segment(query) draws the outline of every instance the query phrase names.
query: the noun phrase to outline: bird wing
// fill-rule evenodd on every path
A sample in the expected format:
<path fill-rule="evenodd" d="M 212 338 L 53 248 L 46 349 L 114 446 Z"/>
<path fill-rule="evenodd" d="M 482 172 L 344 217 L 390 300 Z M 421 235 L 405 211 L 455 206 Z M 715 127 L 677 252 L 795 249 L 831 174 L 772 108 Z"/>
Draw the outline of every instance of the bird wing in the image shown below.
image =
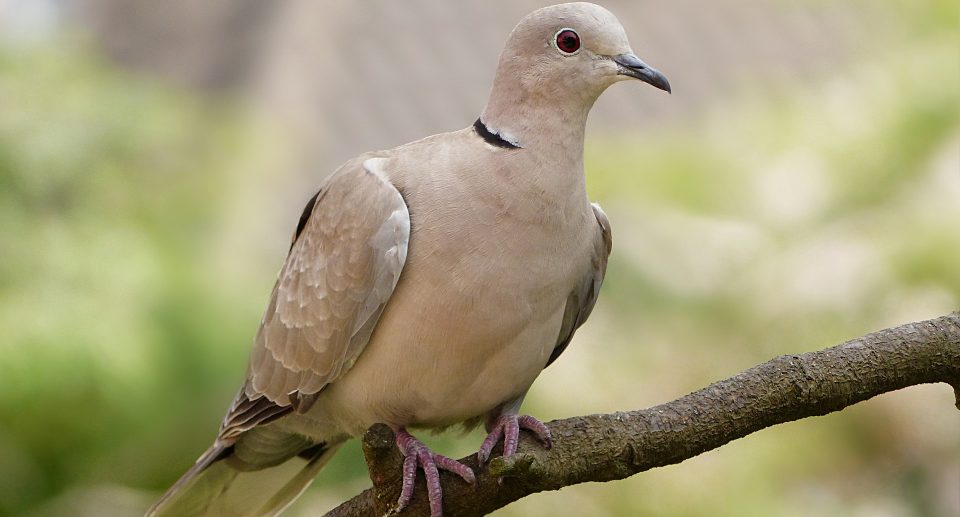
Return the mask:
<path fill-rule="evenodd" d="M 380 158 L 348 163 L 333 174 L 307 205 L 301 218 L 287 259 L 280 272 L 255 340 L 245 384 L 229 410 L 221 428 L 220 439 L 230 442 L 245 431 L 296 410 L 305 411 L 323 387 L 337 379 L 351 367 L 367 344 L 379 318 L 395 287 L 405 262 L 410 230 L 409 212 L 401 194 L 379 169 Z"/>
<path fill-rule="evenodd" d="M 595 234 L 591 271 L 585 275 L 580 283 L 568 297 L 565 308 L 560 332 L 557 343 L 548 361 L 546 366 L 552 364 L 568 346 L 575 332 L 587 319 L 591 313 L 598 297 L 605 274 L 609 255 L 612 248 L 612 235 L 609 220 L 598 204 L 594 203 L 592 206 L 600 231 Z"/>

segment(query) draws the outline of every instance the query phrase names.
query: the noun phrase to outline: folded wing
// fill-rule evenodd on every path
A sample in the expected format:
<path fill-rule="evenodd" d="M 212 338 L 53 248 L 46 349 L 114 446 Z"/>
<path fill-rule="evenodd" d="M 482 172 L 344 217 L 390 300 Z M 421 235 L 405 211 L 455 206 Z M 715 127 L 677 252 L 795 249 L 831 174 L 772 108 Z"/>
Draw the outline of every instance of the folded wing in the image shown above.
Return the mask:
<path fill-rule="evenodd" d="M 363 351 L 398 280 L 405 261 L 410 231 L 409 212 L 401 194 L 380 171 L 381 159 L 374 158 L 346 165 L 331 176 L 305 210 L 286 261 L 280 272 L 254 344 L 245 385 L 224 421 L 220 439 L 233 437 L 257 425 L 268 422 L 296 409 L 305 411 L 317 393 L 348 370 Z"/>

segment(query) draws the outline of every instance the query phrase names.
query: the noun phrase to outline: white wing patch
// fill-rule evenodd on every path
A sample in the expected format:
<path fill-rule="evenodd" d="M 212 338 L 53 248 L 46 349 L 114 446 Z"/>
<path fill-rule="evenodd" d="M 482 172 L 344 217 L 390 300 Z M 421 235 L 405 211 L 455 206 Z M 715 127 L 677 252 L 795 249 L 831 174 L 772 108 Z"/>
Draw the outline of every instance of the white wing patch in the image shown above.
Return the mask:
<path fill-rule="evenodd" d="M 373 283 L 373 291 L 366 297 L 361 315 L 371 315 L 376 305 L 382 305 L 381 300 L 386 300 L 394 289 L 399 279 L 399 275 L 393 273 L 400 271 L 406 259 L 409 239 L 410 225 L 409 212 L 405 209 L 398 209 L 393 212 L 370 239 L 370 244 L 372 248 L 379 251 L 375 258 L 374 269 L 376 276 Z M 360 318 L 352 332 L 357 332 L 367 318 Z"/>
<path fill-rule="evenodd" d="M 382 181 L 389 183 L 386 175 L 382 168 L 387 160 L 384 158 L 378 158 L 370 158 L 364 161 L 362 165 L 363 169 L 373 174 Z"/>

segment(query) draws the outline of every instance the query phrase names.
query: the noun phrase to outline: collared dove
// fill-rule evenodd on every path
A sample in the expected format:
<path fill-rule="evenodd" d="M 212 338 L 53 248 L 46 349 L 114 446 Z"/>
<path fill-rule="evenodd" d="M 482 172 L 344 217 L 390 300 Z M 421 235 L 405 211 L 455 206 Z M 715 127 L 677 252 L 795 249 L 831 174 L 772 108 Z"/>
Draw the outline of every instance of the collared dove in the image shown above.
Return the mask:
<path fill-rule="evenodd" d="M 521 20 L 505 43 L 487 106 L 474 124 L 466 129 L 429 137 L 386 151 L 367 153 L 345 163 L 326 180 L 304 210 L 255 339 L 245 383 L 227 413 L 215 442 L 149 511 L 147 515 L 275 515 L 299 495 L 343 442 L 381 421 L 391 426 L 405 459 L 399 508 L 410 503 L 417 469 L 424 470 L 432 515 L 442 514 L 438 469 L 448 470 L 473 483 L 472 469 L 434 452 L 407 432 L 408 428 L 441 428 L 485 422 L 489 434 L 477 453 L 482 466 L 500 439 L 507 457 L 516 451 L 520 428 L 531 430 L 547 448 L 552 444 L 548 428 L 536 418 L 517 415 L 524 396 L 539 373 L 562 353 L 592 310 L 602 283 L 612 242 L 608 217 L 586 195 L 583 159 L 585 123 L 592 104 L 610 84 L 633 77 L 670 92 L 668 80 L 633 54 L 621 23 L 606 9 L 589 3 L 570 3 L 538 9 Z"/>

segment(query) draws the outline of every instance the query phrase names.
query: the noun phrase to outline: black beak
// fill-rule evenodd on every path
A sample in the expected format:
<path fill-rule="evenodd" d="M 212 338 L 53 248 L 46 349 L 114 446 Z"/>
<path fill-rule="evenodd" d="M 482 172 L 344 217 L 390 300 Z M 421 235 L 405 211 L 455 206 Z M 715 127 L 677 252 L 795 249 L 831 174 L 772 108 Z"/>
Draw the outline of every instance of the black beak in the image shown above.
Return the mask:
<path fill-rule="evenodd" d="M 619 75 L 624 75 L 638 79 L 666 92 L 671 93 L 671 87 L 666 77 L 660 72 L 649 66 L 636 56 L 630 53 L 612 56 L 612 60 L 619 66 Z"/>

